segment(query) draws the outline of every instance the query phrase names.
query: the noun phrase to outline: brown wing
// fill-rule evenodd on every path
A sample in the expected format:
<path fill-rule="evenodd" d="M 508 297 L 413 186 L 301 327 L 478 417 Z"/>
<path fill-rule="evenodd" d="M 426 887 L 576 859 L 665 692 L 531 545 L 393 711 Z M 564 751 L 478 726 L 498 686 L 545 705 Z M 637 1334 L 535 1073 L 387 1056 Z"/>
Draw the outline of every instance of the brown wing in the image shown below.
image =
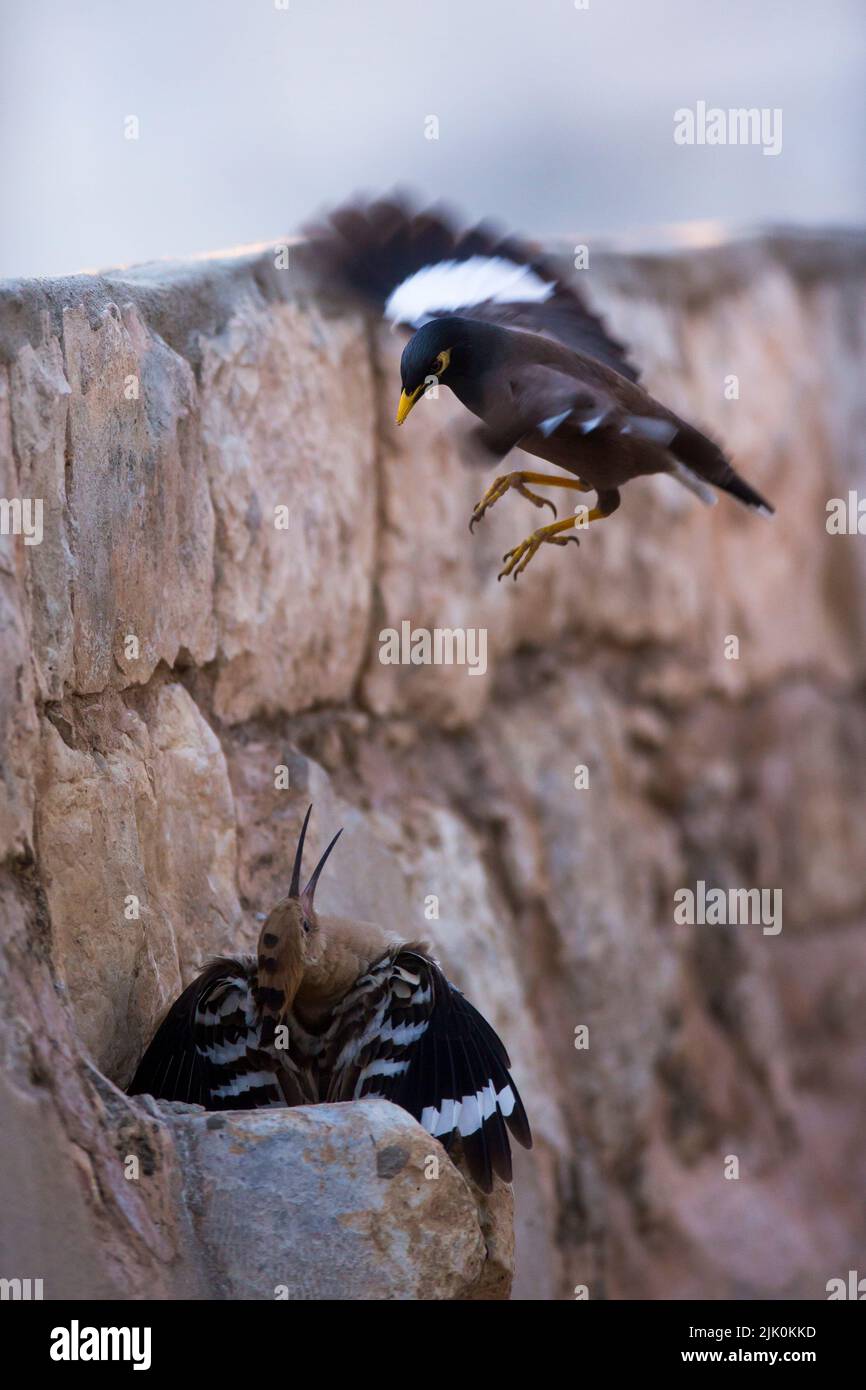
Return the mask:
<path fill-rule="evenodd" d="M 484 297 L 484 287 L 490 288 L 490 278 L 482 274 L 466 276 L 466 303 L 430 303 L 399 317 L 398 322 L 411 329 L 447 311 L 542 335 L 604 363 L 621 375 L 636 382 L 639 372 L 629 360 L 625 347 L 608 333 L 601 319 L 591 311 L 575 283 L 564 280 L 552 260 L 533 244 L 505 234 L 488 222 L 461 231 L 455 218 L 441 206 L 418 212 L 405 198 L 397 197 L 369 202 L 359 200 L 337 209 L 323 222 L 304 229 L 309 243 L 305 253 L 327 282 L 351 290 L 383 311 L 396 289 L 418 274 L 436 267 L 498 261 L 522 269 L 546 287 L 543 298 L 508 300 L 506 289 L 494 298 Z M 434 301 L 441 279 L 428 278 Z"/>
<path fill-rule="evenodd" d="M 469 448 L 500 458 L 519 445 L 526 436 L 538 431 L 548 437 L 564 426 L 577 429 L 583 435 L 621 419 L 621 413 L 610 394 L 547 366 L 535 364 L 522 364 L 519 371 L 485 408 L 484 423 L 468 432 L 464 452 Z"/>

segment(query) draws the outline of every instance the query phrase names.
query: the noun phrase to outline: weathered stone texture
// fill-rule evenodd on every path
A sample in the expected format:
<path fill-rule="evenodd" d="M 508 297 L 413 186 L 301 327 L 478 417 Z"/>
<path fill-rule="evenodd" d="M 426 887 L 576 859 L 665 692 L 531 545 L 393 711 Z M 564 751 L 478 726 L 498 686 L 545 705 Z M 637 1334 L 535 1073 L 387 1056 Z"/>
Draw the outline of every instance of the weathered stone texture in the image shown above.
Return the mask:
<path fill-rule="evenodd" d="M 0 722 L 0 857 L 22 853 L 32 838 L 33 773 L 37 736 L 34 670 L 29 647 L 25 548 L 14 535 L 0 535 Z M 8 372 L 0 367 L 0 497 L 8 500 L 20 496 L 12 444 L 12 428 Z"/>
<path fill-rule="evenodd" d="M 67 702 L 52 709 L 44 724 L 37 818 L 39 863 L 53 929 L 55 967 L 68 992 L 80 1036 L 96 1063 L 116 1080 L 127 1081 L 152 1031 L 153 1021 L 209 957 L 244 945 L 236 882 L 236 843 L 233 802 L 221 746 L 185 689 L 177 684 L 156 685 L 127 703 L 112 691 L 90 702 Z"/>
<path fill-rule="evenodd" d="M 372 593 L 375 516 L 377 507 L 372 416 L 371 368 L 360 323 L 325 319 L 314 309 L 283 305 L 254 312 L 242 305 L 223 331 L 203 344 L 201 428 L 217 524 L 217 576 L 215 602 L 221 654 L 213 704 L 220 717 L 233 724 L 255 713 L 286 712 L 350 698 L 365 651 Z M 279 525 L 278 508 L 284 508 L 289 525 Z"/>
<path fill-rule="evenodd" d="M 63 347 L 70 389 L 68 499 L 73 529 L 74 567 L 72 585 L 75 657 L 74 691 L 82 694 L 147 682 L 160 661 L 174 666 L 182 649 L 196 662 L 207 662 L 214 654 L 214 517 L 202 455 L 195 383 L 189 364 L 146 330 L 134 306 L 109 304 L 94 327 L 83 308 L 69 308 L 63 315 Z"/>
<path fill-rule="evenodd" d="M 424 1173 L 432 1142 L 405 1112 L 382 1101 L 354 1105 L 322 1106 L 213 1117 L 203 1111 L 170 1115 L 183 1173 L 184 1200 L 201 1243 L 214 1296 L 235 1299 L 421 1300 L 462 1298 L 470 1295 L 481 1277 L 486 1252 L 475 1204 L 463 1179 L 451 1163 L 443 1163 L 436 1179 Z"/>

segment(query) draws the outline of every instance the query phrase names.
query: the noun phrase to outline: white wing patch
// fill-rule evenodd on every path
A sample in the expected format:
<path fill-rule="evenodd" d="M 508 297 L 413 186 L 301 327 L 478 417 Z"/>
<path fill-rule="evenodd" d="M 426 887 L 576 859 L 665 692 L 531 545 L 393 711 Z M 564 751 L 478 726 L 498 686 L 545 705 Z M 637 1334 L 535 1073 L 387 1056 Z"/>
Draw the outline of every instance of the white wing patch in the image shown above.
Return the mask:
<path fill-rule="evenodd" d="M 497 1093 L 493 1081 L 488 1081 L 484 1088 L 474 1095 L 462 1097 L 459 1101 L 448 1099 L 442 1101 L 439 1107 L 429 1106 L 422 1111 L 420 1124 L 436 1138 L 457 1129 L 461 1136 L 467 1136 L 476 1132 L 487 1119 L 498 1109 L 505 1118 L 514 1110 L 514 1095 L 510 1084 Z"/>
<path fill-rule="evenodd" d="M 487 302 L 544 302 L 555 292 L 555 284 L 544 280 L 528 266 L 515 263 L 502 257 L 474 256 L 462 261 L 445 261 L 424 267 L 411 275 L 393 290 L 385 306 L 385 317 L 395 324 L 400 323 L 419 327 L 437 311 L 451 311 Z"/>
<path fill-rule="evenodd" d="M 251 1091 L 264 1088 L 273 1089 L 273 1098 L 268 1101 L 268 1105 L 277 1106 L 285 1104 L 272 1072 L 268 1071 L 244 1072 L 233 1079 L 214 1088 L 211 1093 L 212 1098 L 219 1099 L 230 1099 L 246 1095 Z"/>
<path fill-rule="evenodd" d="M 540 431 L 545 437 L 549 437 L 572 413 L 572 409 L 570 408 L 558 414 L 541 421 L 538 427 Z"/>
<path fill-rule="evenodd" d="M 606 418 L 607 412 L 603 412 L 590 419 L 581 422 L 579 427 L 582 433 L 588 434 L 599 428 Z M 622 432 L 626 433 L 628 432 L 625 428 Z"/>

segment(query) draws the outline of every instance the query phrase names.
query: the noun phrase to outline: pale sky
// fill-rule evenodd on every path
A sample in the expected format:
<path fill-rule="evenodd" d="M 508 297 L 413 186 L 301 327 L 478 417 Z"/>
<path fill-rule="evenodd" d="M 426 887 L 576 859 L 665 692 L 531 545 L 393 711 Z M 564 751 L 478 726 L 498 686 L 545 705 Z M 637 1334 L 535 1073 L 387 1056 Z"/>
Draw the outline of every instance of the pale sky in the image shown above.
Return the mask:
<path fill-rule="evenodd" d="M 204 0 L 0 0 L 0 276 L 56 274 L 272 240 L 358 188 L 381 192 L 403 183 L 429 198 L 444 196 L 473 216 L 491 214 L 530 234 L 611 234 L 687 220 L 711 220 L 745 226 L 782 223 L 859 224 L 866 222 L 866 0 L 590 0 L 585 11 L 564 0 L 286 0 Z M 673 141 L 674 111 L 703 101 L 712 106 L 782 108 L 782 153 L 770 158 L 757 146 L 678 146 Z M 139 121 L 139 139 L 123 138 L 128 116 Z M 424 137 L 430 116 L 438 119 L 439 139 Z"/>

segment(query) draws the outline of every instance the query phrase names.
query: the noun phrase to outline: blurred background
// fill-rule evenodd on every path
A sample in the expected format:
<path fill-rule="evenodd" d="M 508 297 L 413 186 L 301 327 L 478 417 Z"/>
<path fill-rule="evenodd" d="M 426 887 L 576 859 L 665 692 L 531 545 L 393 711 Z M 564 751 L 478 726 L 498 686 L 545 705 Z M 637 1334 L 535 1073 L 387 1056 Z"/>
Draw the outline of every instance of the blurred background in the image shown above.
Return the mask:
<path fill-rule="evenodd" d="M 143 6 L 106 0 L 1 0 L 0 155 L 6 211 L 0 227 L 0 275 L 53 275 L 261 241 L 289 232 L 311 213 L 360 186 L 380 191 L 400 182 L 456 201 L 474 215 L 492 214 L 535 233 L 630 234 L 646 245 L 663 225 L 686 220 L 738 226 L 782 222 L 852 224 L 866 215 L 861 136 L 866 122 L 866 8 L 861 0 L 730 0 L 714 6 L 688 0 L 589 0 L 585 10 L 570 0 L 374 0 L 151 0 Z M 712 106 L 783 108 L 783 152 L 676 146 L 672 112 L 701 100 Z M 139 139 L 124 138 L 127 117 L 138 117 Z M 439 139 L 425 138 L 425 120 L 438 118 Z"/>

